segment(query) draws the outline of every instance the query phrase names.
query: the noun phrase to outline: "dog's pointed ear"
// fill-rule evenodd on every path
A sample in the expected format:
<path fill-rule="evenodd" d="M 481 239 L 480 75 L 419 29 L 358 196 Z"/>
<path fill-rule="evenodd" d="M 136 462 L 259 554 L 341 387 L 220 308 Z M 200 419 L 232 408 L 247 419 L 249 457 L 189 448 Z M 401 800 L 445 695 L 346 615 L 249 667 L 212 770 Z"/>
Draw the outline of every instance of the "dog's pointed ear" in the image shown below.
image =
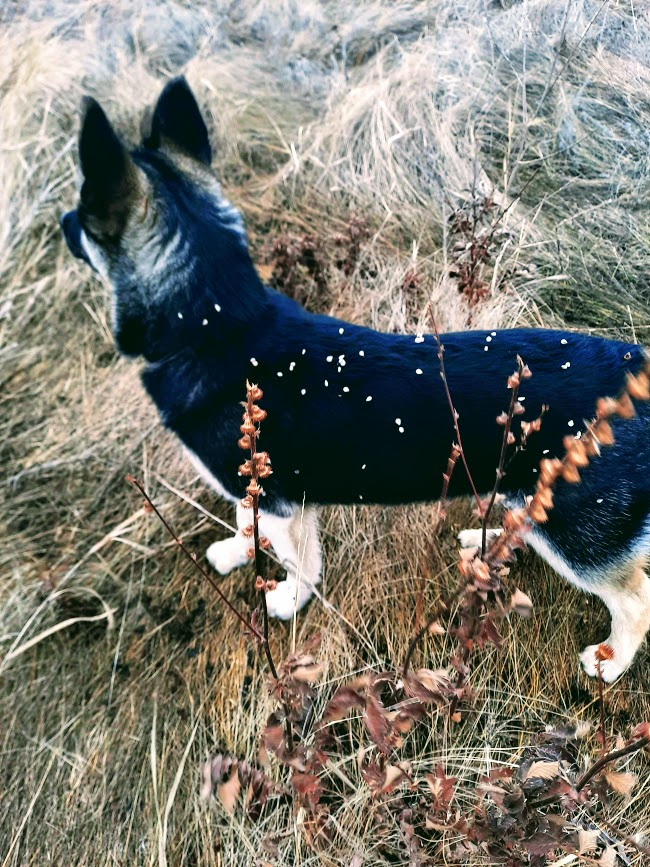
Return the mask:
<path fill-rule="evenodd" d="M 136 193 L 138 185 L 136 168 L 127 150 L 118 137 L 99 103 L 91 97 L 84 97 L 82 104 L 83 113 L 79 141 L 79 155 L 84 181 L 81 197 L 87 208 L 99 217 L 108 218 L 117 211 L 123 211 Z"/>
<path fill-rule="evenodd" d="M 150 133 L 143 142 L 146 147 L 156 149 L 164 139 L 169 141 L 191 156 L 207 165 L 211 164 L 212 154 L 208 131 L 197 102 L 185 78 L 181 76 L 168 81 L 157 102 L 153 115 Z"/>

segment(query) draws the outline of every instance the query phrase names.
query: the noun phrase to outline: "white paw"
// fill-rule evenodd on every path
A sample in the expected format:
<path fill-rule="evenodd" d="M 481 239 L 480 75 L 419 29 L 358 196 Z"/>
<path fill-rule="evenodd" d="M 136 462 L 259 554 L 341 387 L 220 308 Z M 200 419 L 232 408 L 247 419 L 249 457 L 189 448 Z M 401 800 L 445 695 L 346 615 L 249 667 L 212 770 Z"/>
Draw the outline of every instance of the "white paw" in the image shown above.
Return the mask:
<path fill-rule="evenodd" d="M 269 616 L 285 620 L 291 619 L 296 611 L 301 609 L 311 598 L 313 592 L 305 584 L 297 585 L 295 581 L 289 578 L 284 581 L 278 583 L 277 588 L 266 593 L 266 603 Z"/>
<path fill-rule="evenodd" d="M 471 548 L 475 547 L 480 548 L 482 544 L 482 529 L 467 529 L 460 532 L 457 537 L 460 544 L 461 548 Z M 486 539 L 488 544 L 497 536 L 501 534 L 503 530 L 499 529 L 487 529 Z"/>
<path fill-rule="evenodd" d="M 602 676 L 604 681 L 609 683 L 615 680 L 625 672 L 632 662 L 633 656 L 628 658 L 629 654 L 623 654 L 615 652 L 613 658 L 609 660 L 603 660 L 600 664 Z M 597 677 L 597 668 L 596 651 L 600 645 L 590 645 L 580 654 L 580 658 L 583 668 L 587 675 L 593 677 Z"/>
<path fill-rule="evenodd" d="M 219 572 L 224 575 L 228 574 L 233 569 L 244 565 L 249 561 L 246 552 L 247 548 L 245 540 L 241 536 L 237 535 L 230 538 L 213 543 L 206 551 L 206 557 L 210 564 Z"/>

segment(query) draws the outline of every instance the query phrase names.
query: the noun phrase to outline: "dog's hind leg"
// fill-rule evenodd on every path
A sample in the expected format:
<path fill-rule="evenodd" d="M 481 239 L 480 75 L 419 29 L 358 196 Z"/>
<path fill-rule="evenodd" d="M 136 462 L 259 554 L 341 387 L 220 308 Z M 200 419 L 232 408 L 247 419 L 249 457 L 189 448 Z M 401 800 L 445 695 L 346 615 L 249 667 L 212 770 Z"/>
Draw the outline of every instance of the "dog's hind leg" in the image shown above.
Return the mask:
<path fill-rule="evenodd" d="M 615 680 L 630 666 L 650 627 L 650 579 L 647 574 L 647 558 L 637 558 L 616 571 L 607 582 L 589 589 L 603 600 L 609 609 L 611 617 L 611 634 L 604 642 L 613 650 L 613 658 L 601 661 L 601 671 L 603 679 L 608 682 Z M 583 667 L 587 674 L 593 676 L 597 675 L 596 652 L 598 645 L 591 645 L 584 650 L 580 657 Z"/>
<path fill-rule="evenodd" d="M 308 602 L 313 594 L 313 587 L 320 582 L 322 563 L 321 548 L 319 539 L 317 511 L 313 508 L 296 507 L 290 516 L 282 517 L 260 512 L 260 532 L 269 539 L 278 558 L 287 571 L 287 579 L 279 583 L 276 589 L 267 592 L 266 598 L 268 615 L 282 619 L 289 619 Z"/>

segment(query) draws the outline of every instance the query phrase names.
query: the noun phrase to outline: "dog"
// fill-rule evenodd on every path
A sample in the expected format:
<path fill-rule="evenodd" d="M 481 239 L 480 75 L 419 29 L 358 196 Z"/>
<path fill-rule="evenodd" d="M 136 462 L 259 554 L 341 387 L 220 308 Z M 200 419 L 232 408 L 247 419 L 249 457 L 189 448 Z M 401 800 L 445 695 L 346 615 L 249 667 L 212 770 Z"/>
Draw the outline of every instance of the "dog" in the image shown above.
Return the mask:
<path fill-rule="evenodd" d="M 237 470 L 242 458 L 237 443 L 246 380 L 256 381 L 264 391 L 263 446 L 273 460 L 273 475 L 266 480 L 259 527 L 287 569 L 287 578 L 266 595 L 270 615 L 288 619 L 309 600 L 320 578 L 322 562 L 316 509 L 323 504 L 398 504 L 436 500 L 441 496 L 442 478 L 455 434 L 441 376 L 435 338 L 427 334 L 387 334 L 324 315 L 313 314 L 263 283 L 252 264 L 242 215 L 225 197 L 211 167 L 212 152 L 206 124 L 188 84 L 183 77 L 170 80 L 162 91 L 141 144 L 131 151 L 122 143 L 98 102 L 86 96 L 78 144 L 83 179 L 77 208 L 60 219 L 70 253 L 86 262 L 111 289 L 114 342 L 124 355 L 145 358 L 142 381 L 166 426 L 176 433 L 196 469 L 216 492 L 237 505 L 237 535 L 209 546 L 206 559 L 223 575 L 246 562 L 249 542 L 240 531 L 250 523 L 250 513 L 241 507 L 244 483 Z M 556 330 L 518 329 L 442 334 L 448 383 L 462 428 L 464 451 L 478 491 L 492 491 L 503 431 L 495 422 L 509 396 L 505 383 L 521 356 L 534 375 L 523 382 L 520 397 L 531 420 L 548 404 L 542 426 L 508 468 L 500 488 L 511 503 L 521 503 L 535 485 L 541 458 L 562 455 L 565 435 L 580 435 L 583 419 L 593 417 L 597 397 L 619 394 L 628 373 L 637 373 L 648 357 L 638 345 Z M 598 595 L 610 609 L 613 658 L 602 663 L 603 678 L 611 682 L 629 667 L 650 626 L 650 580 L 646 571 L 650 548 L 650 405 L 639 401 L 635 418 L 613 420 L 616 443 L 584 469 L 581 485 L 558 481 L 547 523 L 535 527 L 526 541 L 561 575 L 580 588 Z M 448 488 L 451 498 L 470 494 L 469 478 L 459 465 Z M 596 674 L 595 644 L 580 655 L 587 674 Z M 477 544 L 479 530 L 461 533 L 461 544 Z M 521 417 L 513 419 L 518 434 Z"/>

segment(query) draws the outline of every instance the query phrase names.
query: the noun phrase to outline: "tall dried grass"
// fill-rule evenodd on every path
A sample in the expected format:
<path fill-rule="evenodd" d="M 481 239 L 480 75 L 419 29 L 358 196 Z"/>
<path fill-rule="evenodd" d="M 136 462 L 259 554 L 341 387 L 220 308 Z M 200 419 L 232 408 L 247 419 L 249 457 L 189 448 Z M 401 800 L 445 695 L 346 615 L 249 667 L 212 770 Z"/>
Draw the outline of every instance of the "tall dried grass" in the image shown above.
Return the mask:
<path fill-rule="evenodd" d="M 647 207 L 650 100 L 650 11 L 639 4 L 544 0 L 520 3 L 276 0 L 108 3 L 34 0 L 0 7 L 0 439 L 2 454 L 0 573 L 0 642 L 5 660 L 0 671 L 0 864 L 265 864 L 260 842 L 267 832 L 280 833 L 281 863 L 349 863 L 355 851 L 370 865 L 385 860 L 365 831 L 373 808 L 353 762 L 339 769 L 357 786 L 337 820 L 338 848 L 318 857 L 304 847 L 298 821 L 282 801 L 256 825 L 197 805 L 198 766 L 215 747 L 254 759 L 260 726 L 268 712 L 264 666 L 122 482 L 126 471 L 141 476 L 188 543 L 199 552 L 221 534 L 230 515 L 194 478 L 140 390 L 137 365 L 115 358 L 103 288 L 65 252 L 56 219 L 74 200 L 77 111 L 82 93 L 97 95 L 132 141 L 143 109 L 155 97 L 165 77 L 183 68 L 207 110 L 225 189 L 245 210 L 258 263 L 268 267 L 276 234 L 310 232 L 329 243 L 354 213 L 365 220 L 371 235 L 351 276 L 331 265 L 326 293 L 311 292 L 309 305 L 390 330 L 416 327 L 432 294 L 442 329 L 557 322 L 645 339 L 650 326 L 646 252 L 650 229 Z M 469 520 L 466 505 L 454 504 L 446 527 L 434 528 L 431 509 L 329 509 L 325 517 L 325 594 L 332 606 L 312 605 L 293 629 L 276 624 L 271 633 L 277 658 L 319 627 L 331 684 L 353 671 L 402 659 L 413 630 L 412 614 L 419 591 L 430 605 L 449 584 L 455 530 Z M 448 743 L 434 743 L 421 731 L 412 751 L 423 766 L 444 757 L 448 773 L 464 778 L 511 758 L 532 731 L 563 716 L 593 717 L 595 690 L 578 671 L 576 652 L 605 626 L 605 613 L 526 555 L 518 579 L 537 604 L 534 622 L 513 625 L 502 653 L 488 652 L 473 674 L 477 708 Z M 449 274 L 448 217 L 475 190 L 491 191 L 506 211 L 495 270 L 508 275 L 508 287 L 470 309 Z M 643 658 L 629 678 L 606 692 L 611 725 L 649 717 L 649 680 Z M 631 831 L 648 827 L 648 783 L 641 784 L 626 815 Z M 250 575 L 244 570 L 223 580 L 223 589 L 243 607 L 254 597 Z M 446 651 L 432 638 L 424 651 L 433 668 Z M 179 501 L 163 482 L 185 491 L 205 512 Z M 416 266 L 418 282 L 403 279 Z M 43 640 L 17 653 L 42 632 Z"/>

